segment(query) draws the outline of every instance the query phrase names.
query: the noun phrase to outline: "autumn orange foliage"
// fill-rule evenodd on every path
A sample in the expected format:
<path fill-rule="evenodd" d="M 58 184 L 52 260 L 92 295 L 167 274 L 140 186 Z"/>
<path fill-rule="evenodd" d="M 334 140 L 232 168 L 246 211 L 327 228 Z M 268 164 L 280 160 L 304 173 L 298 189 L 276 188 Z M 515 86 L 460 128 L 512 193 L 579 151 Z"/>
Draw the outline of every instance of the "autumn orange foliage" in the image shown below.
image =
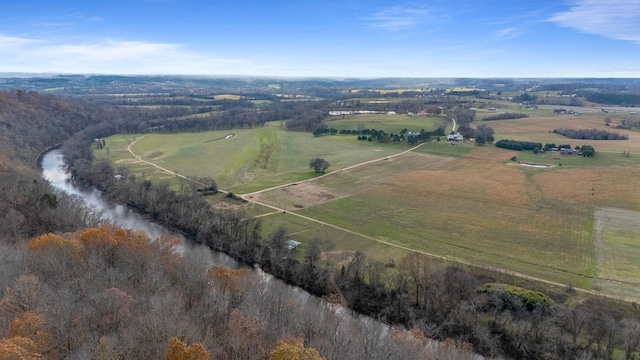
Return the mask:
<path fill-rule="evenodd" d="M 209 269 L 207 273 L 207 277 L 213 281 L 214 281 L 226 291 L 235 291 L 237 287 L 239 279 L 241 274 L 241 270 L 236 270 L 221 266 L 214 266 Z"/>
<path fill-rule="evenodd" d="M 31 312 L 26 312 L 16 318 L 11 322 L 10 329 L 10 336 L 15 337 L 28 338 L 33 341 L 38 352 L 45 352 L 51 347 L 52 341 L 51 335 L 47 332 L 45 320 L 38 314 Z"/>
<path fill-rule="evenodd" d="M 201 343 L 194 343 L 190 346 L 186 346 L 186 344 L 176 337 L 169 338 L 169 345 L 166 351 L 165 356 L 165 360 L 209 360 L 211 355 L 204 347 Z"/>
<path fill-rule="evenodd" d="M 25 337 L 12 337 L 7 339 L 0 339 L 0 359 L 7 360 L 26 360 L 43 359 L 42 355 L 37 352 L 37 346 L 33 340 Z"/>
<path fill-rule="evenodd" d="M 315 349 L 311 348 L 305 348 L 301 338 L 286 338 L 278 341 L 276 345 L 270 354 L 269 360 L 321 360 L 323 359 Z"/>
<path fill-rule="evenodd" d="M 26 248 L 31 251 L 36 251 L 45 252 L 55 250 L 63 250 L 67 252 L 77 259 L 80 255 L 82 251 L 82 245 L 75 238 L 67 238 L 53 233 L 49 233 L 34 238 L 29 241 Z"/>

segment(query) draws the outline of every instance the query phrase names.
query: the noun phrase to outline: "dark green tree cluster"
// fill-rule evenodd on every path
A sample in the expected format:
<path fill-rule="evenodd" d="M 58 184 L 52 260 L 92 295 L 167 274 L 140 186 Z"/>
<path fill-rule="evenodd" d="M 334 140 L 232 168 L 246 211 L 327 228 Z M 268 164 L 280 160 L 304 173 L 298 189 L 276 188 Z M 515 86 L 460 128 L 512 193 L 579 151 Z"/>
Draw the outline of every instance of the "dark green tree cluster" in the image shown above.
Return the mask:
<path fill-rule="evenodd" d="M 512 140 L 502 139 L 498 141 L 494 144 L 498 147 L 507 149 L 520 151 L 525 150 L 535 150 L 536 148 L 539 150 L 543 148 L 542 144 L 540 143 Z"/>
<path fill-rule="evenodd" d="M 593 157 L 595 154 L 595 149 L 590 145 L 583 145 L 580 149 L 580 153 L 585 157 Z"/>
<path fill-rule="evenodd" d="M 584 96 L 588 101 L 600 104 L 613 105 L 617 105 L 636 106 L 640 105 L 640 94 L 635 93 L 621 92 L 585 92 Z"/>
<path fill-rule="evenodd" d="M 322 158 L 312 158 L 309 163 L 309 167 L 315 171 L 317 173 L 325 173 L 326 170 L 330 165 L 327 161 Z"/>
<path fill-rule="evenodd" d="M 357 135 L 357 139 L 360 140 L 376 141 L 384 143 L 394 142 L 396 143 L 405 141 L 410 144 L 425 142 L 437 137 L 444 136 L 445 134 L 443 127 L 439 127 L 433 131 L 426 131 L 422 129 L 417 133 L 408 132 L 410 131 L 406 128 L 397 133 L 387 133 L 383 130 L 371 129 L 362 129 L 358 130 L 352 129 L 341 130 L 339 131 L 333 128 L 319 128 L 313 131 L 313 136 L 334 135 L 338 134 L 343 135 Z"/>
<path fill-rule="evenodd" d="M 334 128 L 317 128 L 311 133 L 316 137 L 324 135 L 334 135 L 338 134 L 338 130 Z"/>
<path fill-rule="evenodd" d="M 513 101 L 515 102 L 522 103 L 535 103 L 537 99 L 537 95 L 532 95 L 526 92 L 525 92 L 521 94 L 521 95 L 513 97 Z"/>

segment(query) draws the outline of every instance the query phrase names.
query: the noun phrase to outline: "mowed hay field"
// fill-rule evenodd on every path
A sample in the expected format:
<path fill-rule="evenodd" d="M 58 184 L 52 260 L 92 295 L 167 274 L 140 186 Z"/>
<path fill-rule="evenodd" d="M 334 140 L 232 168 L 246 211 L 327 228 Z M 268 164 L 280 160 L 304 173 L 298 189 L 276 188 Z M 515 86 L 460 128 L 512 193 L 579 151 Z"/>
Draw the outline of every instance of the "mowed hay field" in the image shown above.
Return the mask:
<path fill-rule="evenodd" d="M 451 122 L 441 116 L 423 117 L 402 115 L 398 114 L 389 115 L 385 114 L 358 114 L 356 115 L 340 115 L 330 117 L 326 123 L 329 128 L 334 128 L 340 130 L 358 130 L 358 125 L 362 125 L 364 129 L 371 129 L 382 130 L 388 133 L 393 133 L 397 134 L 405 128 L 409 131 L 418 132 L 423 129 L 426 131 L 434 131 L 437 127 L 442 126 L 449 130 L 451 129 Z"/>
<path fill-rule="evenodd" d="M 289 132 L 279 127 L 264 126 L 259 128 L 239 130 L 173 134 L 117 135 L 106 139 L 109 150 L 96 150 L 97 157 L 106 157 L 113 162 L 126 164 L 133 167 L 134 173 L 143 173 L 161 178 L 175 178 L 175 176 L 136 159 L 126 150 L 129 145 L 134 153 L 143 159 L 168 170 L 189 177 L 213 177 L 221 189 L 228 190 L 238 193 L 246 193 L 294 181 L 299 181 L 319 176 L 309 169 L 309 161 L 316 157 L 323 158 L 331 164 L 328 171 L 395 154 L 409 148 L 407 144 L 383 145 L 373 142 L 357 141 L 355 136 L 325 136 L 317 138 L 308 133 Z"/>
<path fill-rule="evenodd" d="M 623 116 L 619 114 L 604 114 L 589 112 L 579 116 L 567 115 L 540 115 L 530 114 L 530 117 L 522 119 L 475 122 L 475 127 L 482 123 L 495 129 L 495 140 L 506 139 L 539 142 L 543 145 L 546 143 L 569 144 L 573 147 L 588 144 L 593 146 L 596 151 L 610 151 L 617 152 L 628 151 L 634 153 L 640 153 L 640 132 L 623 129 L 616 129 L 615 126 L 620 124 L 621 119 L 625 117 L 631 119 L 640 120 L 638 115 Z M 572 139 L 553 133 L 553 130 L 561 128 L 576 129 L 595 129 L 627 135 L 629 139 L 616 141 L 606 140 L 586 140 Z M 604 117 L 610 117 L 612 121 L 611 126 L 605 126 Z"/>
<path fill-rule="evenodd" d="M 294 211 L 383 241 L 480 265 L 492 266 L 536 277 L 589 289 L 595 286 L 605 292 L 617 295 L 625 295 L 598 279 L 607 277 L 609 263 L 596 266 L 596 251 L 592 234 L 593 211 L 602 207 L 616 206 L 632 209 L 640 209 L 640 170 L 630 166 L 564 167 L 556 166 L 546 169 L 524 168 L 508 160 L 517 152 L 487 146 L 477 147 L 458 158 L 406 154 L 387 161 L 371 164 L 308 183 L 296 185 L 260 194 L 260 200 L 276 204 L 281 204 Z M 633 279 L 640 275 L 640 271 L 626 275 Z"/>
<path fill-rule="evenodd" d="M 594 238 L 596 253 L 596 259 L 597 271 L 599 279 L 594 283 L 597 290 L 633 299 L 640 299 L 640 279 L 638 275 L 640 265 L 637 261 L 640 257 L 640 212 L 625 210 L 617 208 L 600 208 L 594 212 Z"/>
<path fill-rule="evenodd" d="M 411 152 L 397 157 L 388 157 L 367 165 L 360 166 L 346 171 L 338 171 L 333 174 L 311 182 L 297 183 L 258 194 L 253 195 L 253 199 L 279 205 L 282 208 L 295 210 L 315 206 L 325 202 L 345 197 L 353 197 L 405 173 L 438 167 L 455 159 L 451 157 L 445 157 Z"/>

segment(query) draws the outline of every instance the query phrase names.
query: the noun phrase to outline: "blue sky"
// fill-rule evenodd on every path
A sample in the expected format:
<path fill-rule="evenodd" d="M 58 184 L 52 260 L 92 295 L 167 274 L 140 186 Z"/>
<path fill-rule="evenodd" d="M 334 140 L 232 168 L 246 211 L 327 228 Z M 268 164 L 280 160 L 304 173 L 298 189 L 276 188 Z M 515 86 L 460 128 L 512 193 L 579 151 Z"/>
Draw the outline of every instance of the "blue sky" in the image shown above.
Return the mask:
<path fill-rule="evenodd" d="M 640 77 L 640 0 L 443 0 L 395 2 L 374 0 L 271 1 L 129 0 L 94 1 L 48 0 L 22 0 L 3 3 L 0 7 L 0 72 L 126 74 L 244 75 L 294 77 Z"/>

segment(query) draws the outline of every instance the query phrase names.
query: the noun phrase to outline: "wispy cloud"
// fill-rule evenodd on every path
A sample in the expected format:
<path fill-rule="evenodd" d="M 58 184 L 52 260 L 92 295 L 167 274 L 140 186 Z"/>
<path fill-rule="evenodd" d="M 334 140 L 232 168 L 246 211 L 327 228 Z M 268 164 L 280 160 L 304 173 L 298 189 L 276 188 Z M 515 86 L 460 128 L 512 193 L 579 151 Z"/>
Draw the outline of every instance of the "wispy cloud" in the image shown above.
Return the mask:
<path fill-rule="evenodd" d="M 24 38 L 23 37 L 7 36 L 0 34 L 0 49 L 3 49 L 7 50 L 12 49 L 30 44 L 38 42 L 35 40 Z M 0 50 L 0 54 L 3 52 Z"/>
<path fill-rule="evenodd" d="M 428 9 L 421 5 L 409 5 L 405 6 L 395 6 L 386 8 L 379 10 L 368 17 L 364 18 L 370 28 L 381 29 L 391 31 L 398 31 L 410 28 L 420 23 L 426 22 L 429 14 Z"/>
<path fill-rule="evenodd" d="M 248 66 L 251 62 L 238 59 L 230 59 L 194 53 L 180 44 L 102 39 L 90 41 L 76 42 L 63 41 L 52 39 L 36 39 L 12 36 L 4 36 L 0 33 L 0 57 L 12 59 L 11 64 L 0 64 L 0 72 L 37 72 L 145 74 L 179 73 L 188 74 L 223 73 L 241 73 L 242 66 Z"/>
<path fill-rule="evenodd" d="M 552 22 L 564 27 L 572 28 L 584 33 L 599 35 L 609 38 L 618 40 L 631 41 L 640 44 L 640 2 L 637 0 L 609 0 L 605 1 L 597 0 L 576 0 L 573 4 L 567 11 L 556 14 L 548 20 Z"/>
<path fill-rule="evenodd" d="M 33 27 L 38 28 L 42 28 L 46 30 L 53 28 L 71 28 L 78 25 L 83 24 L 101 23 L 104 20 L 98 16 L 93 16 L 82 13 L 69 13 L 64 15 L 53 18 L 53 19 L 48 17 L 45 19 L 35 19 L 29 24 Z"/>
<path fill-rule="evenodd" d="M 494 32 L 493 37 L 497 40 L 506 40 L 515 38 L 521 35 L 521 31 L 519 29 L 512 27 L 508 27 L 510 28 L 504 28 Z"/>

